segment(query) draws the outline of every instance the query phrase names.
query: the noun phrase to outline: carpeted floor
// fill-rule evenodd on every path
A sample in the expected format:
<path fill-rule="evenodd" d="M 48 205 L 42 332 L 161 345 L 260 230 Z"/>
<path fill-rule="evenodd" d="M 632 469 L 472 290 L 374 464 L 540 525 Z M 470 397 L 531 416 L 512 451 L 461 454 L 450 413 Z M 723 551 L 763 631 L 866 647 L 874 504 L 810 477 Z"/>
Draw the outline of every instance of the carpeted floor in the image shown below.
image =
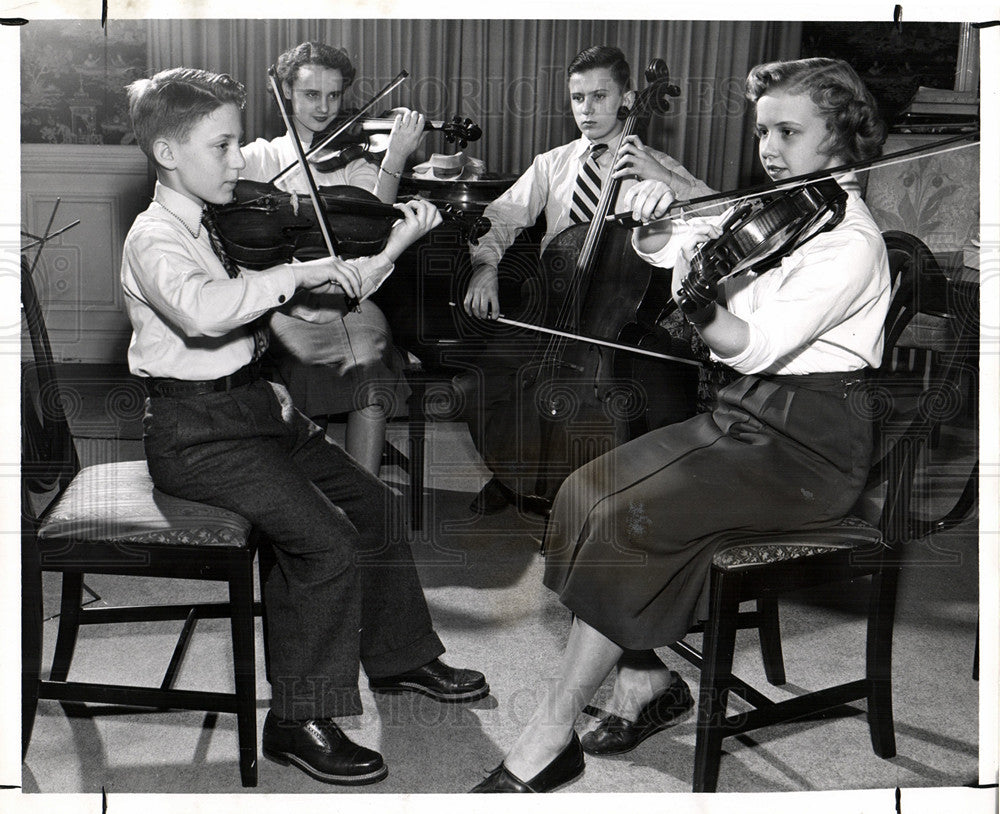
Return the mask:
<path fill-rule="evenodd" d="M 342 721 L 351 738 L 384 754 L 391 773 L 385 782 L 353 790 L 323 785 L 298 771 L 261 759 L 257 789 L 240 789 L 234 716 L 181 711 L 153 713 L 102 709 L 68 713 L 57 702 L 41 701 L 23 772 L 23 792 L 192 793 L 338 793 L 363 795 L 465 792 L 500 761 L 533 706 L 537 691 L 552 675 L 570 623 L 569 614 L 541 584 L 540 519 L 511 509 L 492 517 L 472 518 L 467 505 L 487 477 L 463 423 L 440 423 L 429 426 L 426 531 L 411 542 L 434 619 L 453 664 L 473 666 L 487 673 L 493 694 L 468 706 L 444 706 L 417 695 L 372 696 L 362 675 L 364 714 Z M 864 710 L 826 720 L 802 722 L 726 741 L 719 792 L 766 792 L 963 786 L 977 783 L 979 686 L 971 674 L 977 619 L 977 537 L 975 519 L 913 548 L 902 577 L 894 645 L 894 702 L 898 756 L 886 761 L 872 753 Z M 848 586 L 782 601 L 782 636 L 789 684 L 775 689 L 764 682 L 755 632 L 740 632 L 736 671 L 776 699 L 863 675 L 864 627 L 856 589 Z M 585 773 L 566 792 L 685 792 L 690 790 L 695 726 L 691 715 L 621 758 L 588 759 Z M 180 623 L 133 626 L 124 634 L 84 628 L 70 678 L 92 681 L 112 670 L 118 680 L 159 680 Z M 81 407 L 73 420 L 84 462 L 142 457 L 133 394 L 123 389 L 101 396 L 81 389 Z M 227 624 L 202 621 L 186 657 L 178 686 L 215 689 L 232 686 Z M 925 479 L 929 503 L 943 505 L 956 495 L 976 453 L 970 428 L 945 431 Z M 88 578 L 96 602 L 112 604 L 180 596 L 220 596 L 214 587 L 189 583 L 169 586 L 134 578 Z M 263 722 L 268 696 L 258 623 L 258 718 Z M 661 655 L 697 690 L 698 672 L 666 650 Z M 57 613 L 57 582 L 46 579 L 46 616 Z M 44 665 L 50 660 L 56 622 L 46 620 Z M 393 424 L 389 439 L 405 448 L 405 426 Z M 388 480 L 404 484 L 402 473 L 390 466 L 381 473 Z M 582 731 L 595 723 L 584 714 L 577 727 Z M 877 810 L 892 811 L 889 796 Z"/>

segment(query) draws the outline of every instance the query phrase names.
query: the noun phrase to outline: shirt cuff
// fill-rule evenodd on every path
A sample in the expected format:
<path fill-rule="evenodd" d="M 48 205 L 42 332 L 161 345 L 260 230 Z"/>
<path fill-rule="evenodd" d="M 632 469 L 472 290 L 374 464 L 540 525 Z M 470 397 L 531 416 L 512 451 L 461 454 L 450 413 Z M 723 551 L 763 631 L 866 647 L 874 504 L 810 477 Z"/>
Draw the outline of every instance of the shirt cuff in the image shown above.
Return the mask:
<path fill-rule="evenodd" d="M 394 270 L 394 263 L 390 262 L 385 256 L 380 254 L 366 259 L 358 264 L 358 268 L 362 275 L 362 282 L 361 301 L 367 299 L 381 286 Z"/>
<path fill-rule="evenodd" d="M 645 253 L 638 248 L 638 241 L 637 230 L 633 230 L 632 239 L 632 244 L 638 256 L 650 264 L 660 268 L 672 269 L 675 264 L 681 243 L 677 229 L 670 237 L 663 247 L 653 253 Z M 681 226 L 681 222 L 676 222 L 675 226 Z"/>
<path fill-rule="evenodd" d="M 744 374 L 752 374 L 764 371 L 772 362 L 764 333 L 751 321 L 747 321 L 749 331 L 747 347 L 740 353 L 730 357 L 725 357 L 713 352 L 712 356 L 722 363 Z"/>
<path fill-rule="evenodd" d="M 260 283 L 255 283 L 254 297 L 255 301 L 259 300 L 262 313 L 272 309 L 280 307 L 292 299 L 296 291 L 296 282 L 294 273 L 288 265 L 281 265 L 265 271 L 242 270 L 240 276 L 248 280 L 252 278 Z"/>

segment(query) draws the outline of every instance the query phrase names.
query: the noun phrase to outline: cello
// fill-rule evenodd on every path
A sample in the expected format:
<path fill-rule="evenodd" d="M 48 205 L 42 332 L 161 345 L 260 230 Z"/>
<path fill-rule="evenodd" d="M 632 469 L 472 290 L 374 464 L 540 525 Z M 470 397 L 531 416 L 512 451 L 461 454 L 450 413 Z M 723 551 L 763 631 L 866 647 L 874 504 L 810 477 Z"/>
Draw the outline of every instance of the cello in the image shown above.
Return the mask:
<path fill-rule="evenodd" d="M 610 177 L 604 183 L 592 222 L 567 228 L 553 239 L 541 257 L 543 291 L 522 291 L 523 318 L 545 332 L 528 361 L 518 369 L 512 409 L 490 421 L 485 461 L 498 479 L 513 492 L 551 500 L 565 476 L 583 464 L 647 430 L 689 417 L 694 411 L 698 372 L 690 344 L 653 320 L 670 297 L 670 273 L 642 262 L 632 249 L 630 230 L 607 221 L 622 182 Z M 633 106 L 619 113 L 624 122 L 621 140 L 635 133 L 643 116 L 669 109 L 667 97 L 680 95 L 663 60 L 654 58 L 645 71 L 648 86 L 638 94 Z M 649 350 L 651 355 L 623 354 L 607 346 L 617 342 Z"/>

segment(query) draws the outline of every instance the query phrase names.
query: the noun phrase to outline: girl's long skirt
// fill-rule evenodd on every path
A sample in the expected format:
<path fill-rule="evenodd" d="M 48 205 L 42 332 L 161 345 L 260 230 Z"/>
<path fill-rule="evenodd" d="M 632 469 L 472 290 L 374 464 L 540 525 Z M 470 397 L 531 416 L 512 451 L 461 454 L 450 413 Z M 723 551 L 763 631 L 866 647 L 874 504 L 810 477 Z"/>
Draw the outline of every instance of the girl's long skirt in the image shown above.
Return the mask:
<path fill-rule="evenodd" d="M 648 433 L 581 467 L 566 480 L 557 495 L 546 533 L 545 585 L 558 593 L 560 601 L 584 621 L 625 649 L 649 649 L 680 640 L 698 618 L 719 531 L 768 532 L 831 524 L 849 512 L 862 491 L 871 459 L 871 419 L 866 414 L 860 372 L 798 376 L 744 376 L 720 391 L 715 411 Z"/>

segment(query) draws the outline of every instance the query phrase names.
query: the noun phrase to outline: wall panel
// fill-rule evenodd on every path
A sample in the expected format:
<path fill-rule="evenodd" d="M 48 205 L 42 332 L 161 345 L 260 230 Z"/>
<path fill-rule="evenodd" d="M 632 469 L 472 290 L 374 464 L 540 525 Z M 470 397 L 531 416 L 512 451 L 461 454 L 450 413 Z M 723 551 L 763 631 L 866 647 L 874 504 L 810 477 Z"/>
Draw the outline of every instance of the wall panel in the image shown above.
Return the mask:
<path fill-rule="evenodd" d="M 135 216 L 147 206 L 152 188 L 147 162 L 137 147 L 74 145 L 22 145 L 22 184 L 21 195 L 22 229 L 36 235 L 44 234 L 57 199 L 60 203 L 49 231 L 54 231 L 78 219 L 80 223 L 47 243 L 35 271 L 36 284 L 44 309 L 56 360 L 95 363 L 124 363 L 130 332 L 118 280 L 123 240 Z"/>

